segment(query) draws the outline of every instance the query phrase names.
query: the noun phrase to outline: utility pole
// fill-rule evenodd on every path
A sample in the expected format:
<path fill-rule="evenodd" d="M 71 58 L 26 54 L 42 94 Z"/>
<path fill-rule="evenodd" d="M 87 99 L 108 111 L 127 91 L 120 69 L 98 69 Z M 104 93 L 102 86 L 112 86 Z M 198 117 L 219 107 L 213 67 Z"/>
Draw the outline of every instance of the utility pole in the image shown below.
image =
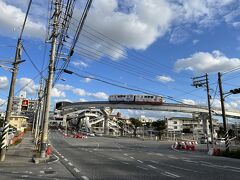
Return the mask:
<path fill-rule="evenodd" d="M 196 77 L 193 78 L 193 86 L 197 87 L 196 88 L 200 87 L 204 87 L 202 86 L 206 87 L 207 92 L 208 104 L 208 108 L 209 114 L 208 112 L 209 116 L 208 114 L 210 125 L 210 130 L 211 134 L 212 148 L 214 143 L 213 140 L 213 125 L 212 120 L 211 107 L 210 98 L 211 98 L 210 94 L 209 89 L 208 74 L 206 73 L 204 76 Z M 207 136 L 207 140 L 208 142 L 208 138 Z"/>
<path fill-rule="evenodd" d="M 218 72 L 218 81 L 220 94 L 221 104 L 222 113 L 223 123 L 224 130 L 225 144 L 225 148 L 226 152 L 229 152 L 229 139 L 227 127 L 226 122 L 225 110 L 224 101 L 223 92 L 222 87 L 221 74 L 222 73 Z"/>
<path fill-rule="evenodd" d="M 3 161 L 5 160 L 6 152 L 8 145 L 8 134 L 10 118 L 13 104 L 14 88 L 15 86 L 18 69 L 18 65 L 21 61 L 20 62 L 21 57 L 22 45 L 21 39 L 18 39 L 16 51 L 15 58 L 13 65 L 12 75 L 10 87 L 9 93 L 7 106 L 5 119 L 3 133 L 1 139 L 1 161 Z"/>
<path fill-rule="evenodd" d="M 43 84 L 42 79 L 41 79 L 38 95 L 39 99 L 38 97 L 38 102 L 36 115 L 35 122 L 34 140 L 36 145 L 37 145 L 38 141 L 38 137 L 41 123 L 43 110 Z"/>
<path fill-rule="evenodd" d="M 46 84 L 46 99 L 45 106 L 46 104 L 46 109 L 43 120 L 44 120 L 43 128 L 43 132 L 41 142 L 41 158 L 46 158 L 46 151 L 48 140 L 48 131 L 49 115 L 51 99 L 51 93 L 53 81 L 54 72 L 56 55 L 56 49 L 58 33 L 59 26 L 60 8 L 60 2 L 59 0 L 55 0 L 55 4 L 54 2 L 55 7 L 54 14 L 53 13 L 54 23 L 53 21 L 52 39 L 51 52 L 49 66 L 48 78 Z"/>
<path fill-rule="evenodd" d="M 18 64 L 23 62 L 26 60 L 21 60 L 22 44 L 22 37 L 26 22 L 30 8 L 32 1 L 33 0 L 30 0 L 28 6 L 27 10 L 23 24 L 18 40 L 16 49 L 15 58 L 13 65 L 13 68 L 11 81 L 8 99 L 8 103 L 7 106 L 5 119 L 3 133 L 1 137 L 0 147 L 1 149 L 1 155 L 0 160 L 3 161 L 5 160 L 6 152 L 6 150 L 8 146 L 8 136 L 9 124 L 12 108 L 13 104 L 14 88 L 15 86 L 18 69 Z"/>

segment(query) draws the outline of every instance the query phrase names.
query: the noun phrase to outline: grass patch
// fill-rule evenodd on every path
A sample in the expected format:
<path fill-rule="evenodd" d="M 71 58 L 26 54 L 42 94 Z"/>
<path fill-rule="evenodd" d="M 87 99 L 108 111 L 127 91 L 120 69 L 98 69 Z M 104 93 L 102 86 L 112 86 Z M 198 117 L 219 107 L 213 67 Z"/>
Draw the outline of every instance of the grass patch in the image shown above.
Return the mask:
<path fill-rule="evenodd" d="M 22 138 L 19 139 L 14 142 L 14 145 L 17 145 L 21 143 L 22 142 Z"/>

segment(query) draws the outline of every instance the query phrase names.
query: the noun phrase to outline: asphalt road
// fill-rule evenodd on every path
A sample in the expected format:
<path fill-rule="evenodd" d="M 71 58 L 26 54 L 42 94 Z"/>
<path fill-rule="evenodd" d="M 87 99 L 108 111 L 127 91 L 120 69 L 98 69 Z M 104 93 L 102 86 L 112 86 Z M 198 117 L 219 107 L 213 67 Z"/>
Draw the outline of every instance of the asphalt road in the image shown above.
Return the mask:
<path fill-rule="evenodd" d="M 50 140 L 55 150 L 55 154 L 59 157 L 60 161 L 69 171 L 73 175 L 78 179 L 91 180 L 101 179 L 104 180 L 119 179 L 139 180 L 144 179 L 148 180 L 153 179 L 202 179 L 207 180 L 220 179 L 239 179 L 240 175 L 240 160 L 228 158 L 209 156 L 203 153 L 197 152 L 179 152 L 172 150 L 169 143 L 158 142 L 154 141 L 144 141 L 136 139 L 122 138 L 90 137 L 86 139 L 77 139 L 63 136 L 60 132 L 50 132 Z"/>

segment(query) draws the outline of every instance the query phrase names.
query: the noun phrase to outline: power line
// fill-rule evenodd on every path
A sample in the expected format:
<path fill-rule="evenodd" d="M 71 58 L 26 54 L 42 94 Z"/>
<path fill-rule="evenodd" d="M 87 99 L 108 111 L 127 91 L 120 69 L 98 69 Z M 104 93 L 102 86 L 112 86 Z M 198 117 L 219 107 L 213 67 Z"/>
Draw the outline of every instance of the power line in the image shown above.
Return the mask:
<path fill-rule="evenodd" d="M 33 82 L 34 82 L 34 80 L 38 78 L 41 74 L 42 72 L 43 74 L 43 71 L 44 71 L 48 68 L 47 66 L 41 73 L 38 73 L 35 77 L 34 75 L 34 78 L 29 81 L 29 82 L 25 84 L 25 86 L 21 88 L 17 91 L 14 93 L 14 96 L 16 96 L 16 94 L 17 94 L 21 91 L 25 89 L 27 87 Z M 0 103 L 0 107 L 7 103 L 7 100 L 5 101 L 1 104 Z"/>
<path fill-rule="evenodd" d="M 28 6 L 27 10 L 24 21 L 21 31 L 19 38 L 20 40 L 22 37 L 22 36 L 25 26 L 27 18 L 30 8 L 32 1 L 33 0 L 30 0 Z"/>

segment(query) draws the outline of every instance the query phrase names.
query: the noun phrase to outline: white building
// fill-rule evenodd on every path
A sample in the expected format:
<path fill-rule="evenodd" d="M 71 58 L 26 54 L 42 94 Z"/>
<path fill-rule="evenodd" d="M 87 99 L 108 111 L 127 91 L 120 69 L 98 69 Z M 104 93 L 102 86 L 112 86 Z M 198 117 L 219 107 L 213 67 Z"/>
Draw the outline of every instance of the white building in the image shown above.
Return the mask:
<path fill-rule="evenodd" d="M 167 129 L 169 133 L 188 133 L 200 135 L 204 135 L 205 134 L 204 131 L 208 134 L 210 134 L 210 125 L 208 120 L 205 128 L 203 121 L 198 119 L 189 118 L 185 117 L 172 117 L 167 120 Z M 218 120 L 213 119 L 213 122 L 214 136 L 217 136 L 215 132 L 219 129 L 219 123 L 216 121 Z"/>
<path fill-rule="evenodd" d="M 20 91 L 19 96 L 13 98 L 12 113 L 14 115 L 21 115 L 26 116 L 28 117 L 30 122 L 32 122 L 34 118 L 34 115 L 36 111 L 37 107 L 37 100 L 27 99 L 25 91 Z"/>

